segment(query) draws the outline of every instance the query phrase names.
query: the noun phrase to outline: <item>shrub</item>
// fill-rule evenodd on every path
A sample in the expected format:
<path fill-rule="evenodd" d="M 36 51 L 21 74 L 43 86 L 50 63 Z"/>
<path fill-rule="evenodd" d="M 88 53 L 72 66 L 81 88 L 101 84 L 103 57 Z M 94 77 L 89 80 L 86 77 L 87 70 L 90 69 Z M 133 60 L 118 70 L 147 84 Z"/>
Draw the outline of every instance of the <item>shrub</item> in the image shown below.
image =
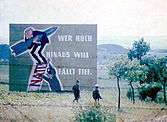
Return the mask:
<path fill-rule="evenodd" d="M 80 107 L 79 106 L 79 111 L 75 113 L 75 121 L 78 122 L 116 122 L 116 116 L 108 111 L 108 109 L 103 108 L 99 105 L 93 105 L 95 106 L 90 106 L 86 108 Z"/>
<path fill-rule="evenodd" d="M 126 95 L 131 101 L 132 99 L 132 92 L 131 88 L 129 88 Z"/>
<path fill-rule="evenodd" d="M 158 94 L 157 92 L 157 97 L 155 102 L 158 103 L 165 103 L 164 100 L 164 96 L 163 92 L 159 92 Z"/>
<path fill-rule="evenodd" d="M 146 84 L 146 83 L 141 86 L 138 91 L 139 91 L 139 96 L 141 100 L 145 100 L 147 96 L 148 97 L 152 98 L 152 100 L 155 100 L 156 97 L 158 92 L 162 89 L 162 87 L 160 83 L 152 82 L 154 83 Z"/>

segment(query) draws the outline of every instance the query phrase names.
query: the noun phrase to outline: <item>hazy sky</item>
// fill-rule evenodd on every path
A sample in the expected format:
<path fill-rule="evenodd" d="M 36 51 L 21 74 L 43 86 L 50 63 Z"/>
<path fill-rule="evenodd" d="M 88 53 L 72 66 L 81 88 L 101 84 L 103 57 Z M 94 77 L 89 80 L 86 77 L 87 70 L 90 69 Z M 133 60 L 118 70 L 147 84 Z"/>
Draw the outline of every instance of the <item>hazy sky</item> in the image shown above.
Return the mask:
<path fill-rule="evenodd" d="M 98 28 L 98 44 L 107 43 L 111 43 L 118 44 L 122 45 L 126 47 L 130 47 L 134 39 L 138 39 L 143 36 L 150 44 L 152 48 L 167 48 L 167 0 L 0 0 L 0 43 L 8 43 L 9 39 L 9 23 L 32 23 L 43 24 L 47 23 L 56 24 L 97 24 Z"/>

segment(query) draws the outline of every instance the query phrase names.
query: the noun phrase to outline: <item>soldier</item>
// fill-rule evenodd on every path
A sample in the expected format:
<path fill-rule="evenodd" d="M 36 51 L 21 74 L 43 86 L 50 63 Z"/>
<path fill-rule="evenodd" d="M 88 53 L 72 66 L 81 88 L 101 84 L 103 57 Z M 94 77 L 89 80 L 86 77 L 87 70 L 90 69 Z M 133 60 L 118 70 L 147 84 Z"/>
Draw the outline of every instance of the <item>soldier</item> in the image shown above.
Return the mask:
<path fill-rule="evenodd" d="M 80 97 L 80 92 L 79 81 L 77 79 L 76 83 L 72 88 L 74 95 L 75 99 L 72 101 L 75 102 L 76 101 L 77 103 Z"/>
<path fill-rule="evenodd" d="M 98 100 L 103 98 L 101 97 L 98 87 L 99 89 L 99 85 L 97 83 L 95 86 L 95 90 L 93 92 L 92 96 L 95 101 L 95 102 L 100 101 Z"/>

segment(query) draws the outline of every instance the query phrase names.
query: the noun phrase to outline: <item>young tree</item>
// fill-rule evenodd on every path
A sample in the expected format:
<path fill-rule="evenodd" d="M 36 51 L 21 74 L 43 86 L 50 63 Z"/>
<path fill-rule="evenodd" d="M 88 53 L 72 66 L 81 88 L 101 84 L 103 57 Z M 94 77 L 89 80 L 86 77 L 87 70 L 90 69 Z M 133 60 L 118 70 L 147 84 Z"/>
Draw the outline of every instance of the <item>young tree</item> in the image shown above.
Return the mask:
<path fill-rule="evenodd" d="M 127 52 L 128 58 L 132 61 L 135 57 L 136 59 L 135 55 L 135 52 L 134 51 L 130 49 L 128 53 Z"/>
<path fill-rule="evenodd" d="M 135 60 L 128 62 L 126 65 L 126 72 L 125 70 L 124 78 L 129 81 L 129 84 L 131 88 L 132 92 L 132 96 L 133 104 L 135 103 L 135 95 L 134 90 L 133 83 L 142 81 L 146 79 L 147 75 L 147 67 L 143 65 L 140 65 L 140 62 L 136 60 Z"/>
<path fill-rule="evenodd" d="M 124 74 L 126 69 L 125 64 L 126 66 L 127 61 L 125 61 L 125 60 L 121 58 L 121 59 L 116 61 L 113 65 L 109 67 L 109 75 L 112 76 L 112 75 L 116 77 L 117 81 L 118 93 L 118 112 L 120 109 L 120 102 L 121 102 L 120 98 L 121 96 L 120 83 L 119 83 L 121 78 L 122 78 Z"/>
<path fill-rule="evenodd" d="M 141 38 L 139 41 L 135 41 L 133 44 L 133 45 L 132 49 L 128 52 L 128 57 L 130 60 L 134 60 L 132 59 L 137 58 L 139 60 L 141 60 L 141 57 L 147 54 L 147 53 L 150 49 L 150 45 L 145 42 L 144 39 L 145 38 Z"/>
<path fill-rule="evenodd" d="M 163 88 L 164 98 L 164 102 L 167 103 L 166 96 L 166 90 L 167 76 L 167 68 L 165 67 L 163 67 L 162 70 L 162 75 L 163 79 L 162 84 L 163 82 Z"/>
<path fill-rule="evenodd" d="M 162 58 L 158 59 L 154 65 L 156 71 L 158 75 L 159 81 L 162 85 L 163 87 L 164 98 L 164 102 L 167 103 L 166 96 L 166 90 L 167 76 L 167 57 Z"/>
<path fill-rule="evenodd" d="M 140 64 L 143 65 L 144 65 L 148 67 L 148 70 L 147 79 L 142 83 L 146 82 L 144 83 L 148 83 L 157 82 L 159 79 L 157 72 L 158 73 L 156 70 L 156 64 L 155 66 L 157 59 L 157 57 L 155 56 L 145 56 L 141 59 Z"/>

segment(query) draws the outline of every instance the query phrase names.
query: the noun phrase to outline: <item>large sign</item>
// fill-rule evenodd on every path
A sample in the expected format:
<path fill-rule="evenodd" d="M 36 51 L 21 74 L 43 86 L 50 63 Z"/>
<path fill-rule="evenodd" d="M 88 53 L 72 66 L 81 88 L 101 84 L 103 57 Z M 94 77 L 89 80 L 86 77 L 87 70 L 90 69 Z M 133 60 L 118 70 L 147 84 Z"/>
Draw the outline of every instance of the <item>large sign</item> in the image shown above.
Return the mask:
<path fill-rule="evenodd" d="M 72 85 L 75 84 L 76 80 L 79 80 L 81 88 L 91 88 L 96 83 L 97 73 L 96 63 L 97 59 L 96 51 L 97 35 L 97 25 L 82 25 L 74 24 L 76 25 L 60 24 L 10 24 L 10 50 L 11 48 L 9 78 L 10 85 L 9 89 L 13 91 L 38 91 L 43 90 L 50 91 L 54 91 L 71 90 Z"/>

